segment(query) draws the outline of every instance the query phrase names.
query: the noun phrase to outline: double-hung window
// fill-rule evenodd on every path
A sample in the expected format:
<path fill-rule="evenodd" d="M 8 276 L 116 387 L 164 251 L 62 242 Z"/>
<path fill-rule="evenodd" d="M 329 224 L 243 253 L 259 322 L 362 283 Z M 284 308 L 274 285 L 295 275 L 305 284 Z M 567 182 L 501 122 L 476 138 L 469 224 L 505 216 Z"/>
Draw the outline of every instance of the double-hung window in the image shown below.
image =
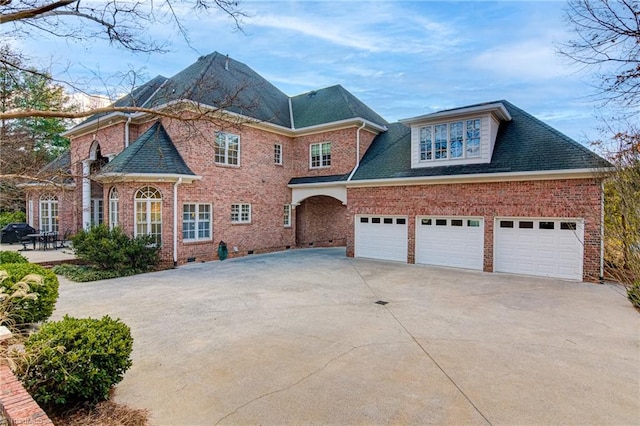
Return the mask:
<path fill-rule="evenodd" d="M 237 204 L 231 204 L 231 223 L 251 223 L 251 205 L 247 203 L 239 203 Z"/>
<path fill-rule="evenodd" d="M 211 204 L 183 204 L 183 240 L 187 241 L 210 240 L 211 238 Z"/>
<path fill-rule="evenodd" d="M 240 137 L 237 135 L 221 132 L 217 132 L 216 136 L 214 149 L 215 153 L 215 162 L 219 164 L 232 165 L 239 165 Z"/>
<path fill-rule="evenodd" d="M 481 154 L 480 145 L 481 121 L 479 118 L 425 126 L 419 129 L 419 139 L 420 161 L 426 161 L 446 159 L 479 158 Z"/>
<path fill-rule="evenodd" d="M 310 164 L 311 168 L 315 168 L 328 167 L 331 165 L 331 142 L 324 142 L 322 143 L 316 143 L 310 145 Z"/>

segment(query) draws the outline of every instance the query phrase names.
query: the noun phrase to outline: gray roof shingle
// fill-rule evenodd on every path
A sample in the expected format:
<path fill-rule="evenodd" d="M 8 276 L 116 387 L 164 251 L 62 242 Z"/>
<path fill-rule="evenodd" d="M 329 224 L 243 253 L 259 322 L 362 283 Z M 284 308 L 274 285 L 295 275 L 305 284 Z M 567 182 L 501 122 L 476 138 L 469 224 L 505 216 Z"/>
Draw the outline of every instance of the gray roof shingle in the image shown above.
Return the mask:
<path fill-rule="evenodd" d="M 411 143 L 410 128 L 400 123 L 392 123 L 387 131 L 377 136 L 364 156 L 352 180 L 385 179 L 391 178 L 447 176 L 496 173 L 546 171 L 580 169 L 597 169 L 610 167 L 610 163 L 575 141 L 510 103 L 504 100 L 498 101 L 504 105 L 512 117 L 511 121 L 501 123 L 497 136 L 491 163 L 480 164 L 444 166 L 411 169 Z"/>
<path fill-rule="evenodd" d="M 102 168 L 98 175 L 110 173 L 126 175 L 131 174 L 183 175 L 197 176 L 187 165 L 173 143 L 170 137 L 160 122 L 156 123 L 113 159 Z"/>
<path fill-rule="evenodd" d="M 299 129 L 316 125 L 355 118 L 362 118 L 372 122 L 381 126 L 385 126 L 388 122 L 385 120 L 340 85 L 336 85 L 326 88 L 312 91 L 291 98 L 293 117 L 295 128 Z"/>
<path fill-rule="evenodd" d="M 202 56 L 194 63 L 170 78 L 156 93 L 151 101 L 149 106 L 157 106 L 179 99 L 186 99 L 211 106 L 218 107 L 264 121 L 286 127 L 290 127 L 288 96 L 246 65 L 216 51 L 206 56 Z"/>

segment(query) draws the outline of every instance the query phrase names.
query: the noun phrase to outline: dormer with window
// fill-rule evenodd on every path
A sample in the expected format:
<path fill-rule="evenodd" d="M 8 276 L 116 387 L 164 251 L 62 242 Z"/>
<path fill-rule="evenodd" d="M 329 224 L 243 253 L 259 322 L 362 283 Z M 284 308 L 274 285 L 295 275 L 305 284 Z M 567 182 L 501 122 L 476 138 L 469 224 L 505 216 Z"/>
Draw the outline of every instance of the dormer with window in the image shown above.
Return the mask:
<path fill-rule="evenodd" d="M 502 103 L 498 102 L 443 111 L 400 121 L 411 128 L 411 160 L 412 168 L 432 167 L 454 165 L 490 163 L 500 122 L 511 120 L 511 116 Z"/>

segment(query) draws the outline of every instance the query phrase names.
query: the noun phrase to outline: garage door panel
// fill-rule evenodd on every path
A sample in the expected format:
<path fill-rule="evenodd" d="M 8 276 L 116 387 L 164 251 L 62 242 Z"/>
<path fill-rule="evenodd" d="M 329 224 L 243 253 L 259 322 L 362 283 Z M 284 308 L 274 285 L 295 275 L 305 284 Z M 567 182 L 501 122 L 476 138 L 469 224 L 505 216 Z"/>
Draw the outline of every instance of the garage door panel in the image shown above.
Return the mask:
<path fill-rule="evenodd" d="M 355 256 L 358 257 L 407 262 L 407 257 L 408 231 L 406 218 L 399 217 L 379 216 L 357 216 L 355 220 Z"/>
<path fill-rule="evenodd" d="M 498 219 L 496 225 L 494 233 L 494 271 L 503 272 L 581 280 L 583 267 L 583 233 L 584 227 L 581 220 L 541 219 L 519 218 Z M 513 227 L 503 227 L 502 221 L 507 221 L 504 225 L 509 226 L 513 222 Z"/>
<path fill-rule="evenodd" d="M 456 267 L 483 270 L 483 262 L 484 234 L 481 218 L 473 218 L 474 221 L 478 221 L 479 226 L 469 226 L 469 218 L 449 217 L 417 217 L 416 222 L 416 247 L 415 251 L 416 263 L 439 266 Z"/>

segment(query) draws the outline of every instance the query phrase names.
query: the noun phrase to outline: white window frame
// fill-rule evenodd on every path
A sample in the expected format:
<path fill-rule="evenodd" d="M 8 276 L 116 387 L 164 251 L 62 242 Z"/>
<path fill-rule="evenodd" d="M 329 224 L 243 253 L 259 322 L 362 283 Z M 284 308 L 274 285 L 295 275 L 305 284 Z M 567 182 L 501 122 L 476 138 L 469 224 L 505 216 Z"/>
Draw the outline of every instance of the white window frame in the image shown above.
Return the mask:
<path fill-rule="evenodd" d="M 185 203 L 183 206 L 183 227 L 182 231 L 183 241 L 187 242 L 190 241 L 208 241 L 212 240 L 212 205 L 205 203 Z M 185 230 L 185 223 L 193 223 L 193 229 Z M 185 231 L 193 232 L 194 237 L 192 238 L 185 237 Z M 189 220 L 185 220 L 185 216 L 187 213 L 190 215 Z M 203 231 L 209 235 L 201 236 L 201 231 Z M 185 208 L 189 206 L 190 212 L 185 212 Z"/>
<path fill-rule="evenodd" d="M 134 215 L 135 219 L 134 236 L 145 235 L 150 235 L 154 236 L 156 244 L 160 244 L 162 239 L 162 196 L 159 190 L 151 186 L 146 186 L 135 192 L 134 199 Z"/>
<path fill-rule="evenodd" d="M 251 203 L 233 203 L 231 206 L 231 223 L 242 224 L 251 223 L 251 218 L 252 214 L 251 209 Z"/>
<path fill-rule="evenodd" d="M 420 163 L 435 161 L 442 161 L 468 159 L 475 159 L 481 157 L 481 131 L 482 121 L 480 117 L 472 118 L 448 122 L 436 123 L 432 125 L 421 126 L 418 130 L 418 157 Z M 453 157 L 457 150 L 452 149 L 452 142 L 459 142 L 461 146 L 459 154 Z M 452 129 L 456 128 L 460 125 L 461 133 L 455 132 L 458 136 L 453 135 Z M 471 153 L 470 141 L 473 141 L 476 148 Z M 444 140 L 443 137 L 443 127 L 444 129 Z M 451 137 L 456 137 L 453 141 Z"/>
<path fill-rule="evenodd" d="M 292 227 L 291 222 L 291 214 L 292 210 L 290 204 L 285 204 L 283 207 L 283 226 L 286 228 Z"/>
<path fill-rule="evenodd" d="M 282 144 L 278 143 L 274 144 L 274 164 L 278 165 L 282 165 L 283 163 L 283 157 Z"/>
<path fill-rule="evenodd" d="M 59 232 L 59 221 L 58 198 L 54 195 L 48 194 L 40 197 L 39 204 L 39 226 L 41 232 Z"/>
<path fill-rule="evenodd" d="M 240 136 L 234 134 L 222 132 L 217 132 L 214 144 L 214 160 L 216 164 L 235 166 L 240 166 Z M 236 143 L 236 150 L 231 149 L 233 141 Z"/>
<path fill-rule="evenodd" d="M 119 194 L 117 188 L 112 187 L 109 193 L 109 228 L 112 229 L 119 226 Z"/>
<path fill-rule="evenodd" d="M 321 168 L 326 168 L 331 166 L 331 142 L 322 142 L 310 144 L 309 149 L 309 162 L 310 168 L 314 169 Z M 314 147 L 319 147 L 319 154 L 315 166 L 314 163 L 314 157 L 313 153 Z M 324 151 L 323 150 L 324 146 L 328 146 L 328 154 L 325 159 Z"/>
<path fill-rule="evenodd" d="M 91 215 L 90 213 L 91 219 L 91 223 L 90 221 L 91 226 L 96 226 L 104 222 L 104 200 L 101 198 L 92 198 L 91 201 L 91 209 L 90 207 Z"/>

